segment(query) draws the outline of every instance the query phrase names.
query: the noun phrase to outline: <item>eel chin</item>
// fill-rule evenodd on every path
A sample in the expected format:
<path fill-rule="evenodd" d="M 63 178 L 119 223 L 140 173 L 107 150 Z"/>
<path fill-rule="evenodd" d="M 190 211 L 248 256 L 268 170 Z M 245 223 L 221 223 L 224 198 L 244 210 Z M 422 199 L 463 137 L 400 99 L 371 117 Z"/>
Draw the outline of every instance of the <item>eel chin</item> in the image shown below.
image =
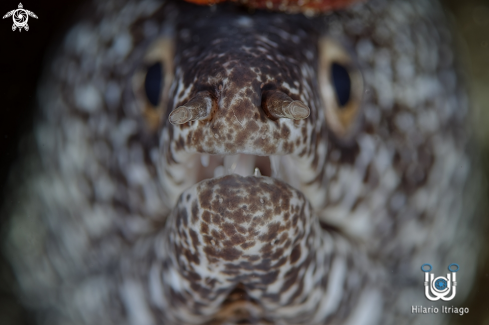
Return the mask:
<path fill-rule="evenodd" d="M 331 299 L 336 297 L 339 303 L 358 299 L 347 294 L 335 297 L 339 288 L 355 287 L 362 276 L 357 263 L 365 263 L 360 255 L 355 257 L 349 243 L 336 234 L 321 229 L 318 219 L 314 214 L 310 204 L 302 193 L 284 182 L 270 177 L 258 176 L 242 176 L 234 174 L 204 180 L 184 191 L 180 196 L 168 220 L 157 249 L 162 260 L 158 265 L 162 291 L 160 303 L 169 322 L 192 324 L 240 315 L 245 319 L 263 319 L 264 314 L 269 319 L 292 324 L 307 323 L 313 324 L 327 316 Z M 241 298 L 233 302 L 230 298 L 236 290 L 242 291 Z M 232 309 L 231 315 L 226 315 Z"/>

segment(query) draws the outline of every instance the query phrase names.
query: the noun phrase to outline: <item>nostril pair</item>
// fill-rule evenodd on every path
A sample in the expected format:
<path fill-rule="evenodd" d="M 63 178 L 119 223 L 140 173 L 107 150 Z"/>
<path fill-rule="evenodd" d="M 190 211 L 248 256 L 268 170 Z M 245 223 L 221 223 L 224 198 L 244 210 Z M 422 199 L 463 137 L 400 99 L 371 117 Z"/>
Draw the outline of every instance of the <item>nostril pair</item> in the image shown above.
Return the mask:
<path fill-rule="evenodd" d="M 294 100 L 279 90 L 267 90 L 262 95 L 262 108 L 268 117 L 273 120 L 284 118 L 299 120 L 307 118 L 310 113 L 310 109 L 302 102 L 298 100 Z M 207 119 L 210 116 L 213 109 L 217 108 L 215 101 L 209 91 L 201 91 L 188 102 L 184 105 L 179 107 L 172 111 L 169 117 L 170 122 L 175 125 L 183 124 L 190 121 Z"/>

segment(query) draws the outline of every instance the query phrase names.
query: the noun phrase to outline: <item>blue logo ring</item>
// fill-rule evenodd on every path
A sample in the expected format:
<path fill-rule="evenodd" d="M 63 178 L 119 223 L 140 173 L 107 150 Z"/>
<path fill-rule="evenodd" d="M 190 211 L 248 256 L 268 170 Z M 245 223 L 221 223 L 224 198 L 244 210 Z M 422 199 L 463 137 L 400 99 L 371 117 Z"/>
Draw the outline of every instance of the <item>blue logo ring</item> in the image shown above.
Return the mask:
<path fill-rule="evenodd" d="M 438 279 L 434 284 L 437 290 L 445 290 L 447 287 L 447 281 L 444 279 Z"/>
<path fill-rule="evenodd" d="M 453 263 L 448 266 L 448 270 L 451 272 L 457 272 L 459 269 L 459 265 L 455 263 Z M 452 268 L 451 270 L 452 266 L 456 266 L 456 270 L 452 270 Z"/>
<path fill-rule="evenodd" d="M 432 270 L 432 266 L 430 264 L 426 263 L 421 266 L 421 270 L 424 272 L 430 272 Z M 425 270 L 425 266 L 428 266 L 429 268 L 429 270 Z"/>

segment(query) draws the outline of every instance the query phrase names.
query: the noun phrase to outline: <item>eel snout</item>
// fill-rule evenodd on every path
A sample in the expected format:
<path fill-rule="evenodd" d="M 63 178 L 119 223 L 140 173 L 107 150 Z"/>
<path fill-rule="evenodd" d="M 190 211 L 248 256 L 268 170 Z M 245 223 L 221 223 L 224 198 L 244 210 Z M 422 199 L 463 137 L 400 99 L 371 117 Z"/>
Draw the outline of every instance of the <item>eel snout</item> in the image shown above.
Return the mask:
<path fill-rule="evenodd" d="M 235 173 L 245 176 L 257 174 L 281 179 L 309 196 L 319 186 L 318 175 L 323 168 L 326 152 L 325 123 L 316 75 L 318 60 L 317 42 L 318 36 L 310 21 L 304 17 L 292 16 L 287 19 L 271 14 L 244 16 L 239 12 L 235 14 L 210 13 L 205 19 L 195 16 L 192 24 L 182 23 L 178 32 L 175 56 L 175 77 L 173 85 L 168 117 L 162 131 L 159 170 L 168 208 L 172 208 L 180 194 L 186 189 L 204 179 Z M 233 167 L 234 157 L 238 157 L 236 164 L 243 166 L 242 170 Z"/>

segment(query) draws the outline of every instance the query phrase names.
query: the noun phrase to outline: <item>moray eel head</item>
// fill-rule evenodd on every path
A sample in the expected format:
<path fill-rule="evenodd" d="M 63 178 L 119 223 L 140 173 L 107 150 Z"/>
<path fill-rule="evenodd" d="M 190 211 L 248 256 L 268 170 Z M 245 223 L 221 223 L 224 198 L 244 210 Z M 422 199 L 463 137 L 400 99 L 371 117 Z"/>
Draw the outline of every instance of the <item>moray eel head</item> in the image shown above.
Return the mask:
<path fill-rule="evenodd" d="M 187 11 L 185 18 L 177 23 L 174 65 L 175 73 L 161 139 L 161 155 L 160 174 L 168 199 L 168 207 L 173 206 L 179 194 L 188 187 L 204 179 L 235 173 L 245 176 L 257 173 L 281 179 L 307 194 L 324 161 L 327 149 L 327 140 L 324 107 L 330 105 L 319 96 L 322 88 L 317 68 L 321 65 L 320 21 L 300 15 L 288 15 L 260 12 L 251 15 L 243 13 L 238 7 L 218 6 L 215 10 L 208 9 L 204 15 L 201 8 L 198 12 Z"/>

